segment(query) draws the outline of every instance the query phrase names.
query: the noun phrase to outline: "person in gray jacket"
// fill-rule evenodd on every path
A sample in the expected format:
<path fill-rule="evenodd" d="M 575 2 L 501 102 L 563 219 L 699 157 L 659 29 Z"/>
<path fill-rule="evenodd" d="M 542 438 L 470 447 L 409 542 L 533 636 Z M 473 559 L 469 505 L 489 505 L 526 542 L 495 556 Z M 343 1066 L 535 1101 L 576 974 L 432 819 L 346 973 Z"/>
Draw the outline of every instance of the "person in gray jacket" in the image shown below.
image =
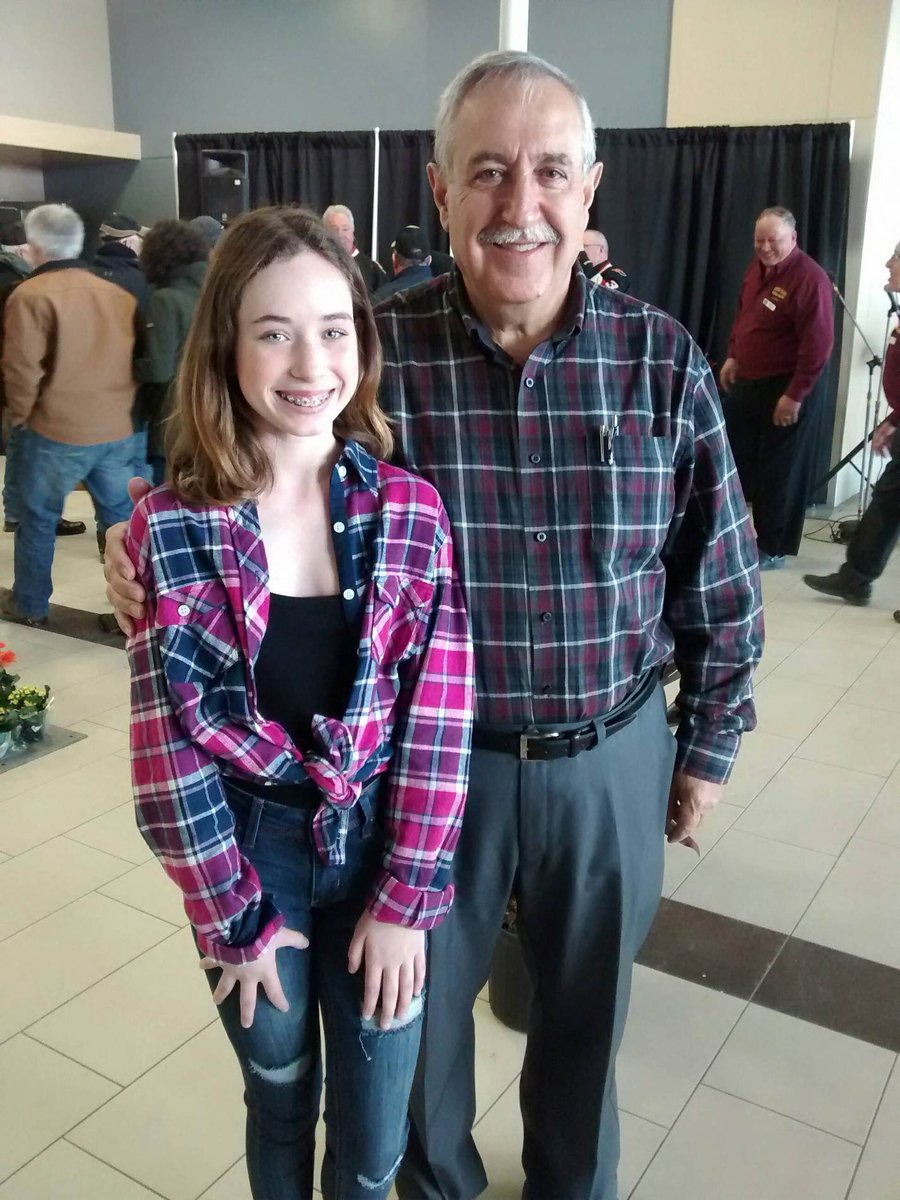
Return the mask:
<path fill-rule="evenodd" d="M 147 461 L 152 483 L 162 483 L 165 475 L 165 424 L 170 412 L 169 392 L 176 373 L 198 299 L 207 264 L 207 247 L 200 233 L 182 221 L 164 220 L 153 226 L 144 240 L 141 259 L 148 281 L 153 287 L 147 306 L 143 346 L 135 362 L 134 374 L 139 386 L 135 417 L 136 427 L 147 427 Z"/>

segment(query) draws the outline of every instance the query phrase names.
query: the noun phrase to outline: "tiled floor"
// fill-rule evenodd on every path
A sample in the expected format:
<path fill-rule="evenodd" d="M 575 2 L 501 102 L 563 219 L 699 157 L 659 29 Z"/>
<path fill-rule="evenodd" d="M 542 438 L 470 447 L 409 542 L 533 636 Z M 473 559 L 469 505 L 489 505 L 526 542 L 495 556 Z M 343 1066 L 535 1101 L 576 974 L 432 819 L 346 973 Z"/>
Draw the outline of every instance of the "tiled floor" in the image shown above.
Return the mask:
<path fill-rule="evenodd" d="M 179 901 L 133 827 L 126 748 L 127 672 L 122 652 L 42 631 L 0 625 L 0 639 L 17 649 L 22 678 L 54 686 L 54 720 L 87 736 L 69 747 L 15 769 L 0 769 L 0 939 L 5 950 L 0 1020 L 0 1200 L 246 1200 L 239 1077 L 198 970 Z M 749 737 L 725 801 L 701 834 L 700 858 L 679 847 L 669 849 L 665 893 L 677 901 L 900 969 L 900 629 L 890 615 L 900 604 L 900 557 L 889 569 L 871 609 L 851 610 L 812 595 L 799 580 L 803 571 L 833 568 L 841 549 L 806 540 L 797 564 L 765 578 L 769 643 L 758 686 L 760 731 Z M 649 967 L 639 967 L 619 1075 L 623 1146 L 620 1200 L 898 1200 L 900 1195 L 900 1071 L 893 1051 Z M 517 1089 L 524 1039 L 496 1023 L 485 1000 L 478 1000 L 478 1142 L 491 1175 L 490 1200 L 513 1200 L 521 1185 Z M 99 612 L 105 609 L 100 568 L 91 534 L 59 541 L 55 602 Z M 0 583 L 11 583 L 12 537 L 0 537 Z M 86 515 L 86 497 L 74 495 L 66 515 Z"/>

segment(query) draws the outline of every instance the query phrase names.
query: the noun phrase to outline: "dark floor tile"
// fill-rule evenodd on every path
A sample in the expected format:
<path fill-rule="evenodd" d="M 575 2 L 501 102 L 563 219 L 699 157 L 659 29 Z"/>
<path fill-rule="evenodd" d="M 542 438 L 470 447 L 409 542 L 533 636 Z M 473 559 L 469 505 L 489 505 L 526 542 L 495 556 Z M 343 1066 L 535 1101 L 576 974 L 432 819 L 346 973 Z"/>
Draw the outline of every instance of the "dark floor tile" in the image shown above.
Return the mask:
<path fill-rule="evenodd" d="M 900 1053 L 900 970 L 796 938 L 790 938 L 753 998 L 756 1003 Z"/>
<path fill-rule="evenodd" d="M 50 604 L 49 611 L 48 631 L 101 645 L 119 648 L 125 650 L 126 640 L 120 631 L 108 632 L 101 628 L 99 614 L 55 604 Z"/>
<path fill-rule="evenodd" d="M 786 935 L 670 899 L 663 899 L 654 924 L 637 960 L 642 965 L 742 998 L 750 998 L 786 941 Z"/>

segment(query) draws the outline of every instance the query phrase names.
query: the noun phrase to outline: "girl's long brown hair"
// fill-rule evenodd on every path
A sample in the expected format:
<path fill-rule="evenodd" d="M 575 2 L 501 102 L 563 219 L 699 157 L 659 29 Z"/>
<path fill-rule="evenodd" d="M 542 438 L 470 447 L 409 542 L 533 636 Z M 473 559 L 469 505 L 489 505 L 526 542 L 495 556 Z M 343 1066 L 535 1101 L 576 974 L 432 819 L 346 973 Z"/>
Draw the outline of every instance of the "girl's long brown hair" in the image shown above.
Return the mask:
<path fill-rule="evenodd" d="M 270 463 L 257 435 L 251 410 L 239 389 L 235 365 L 238 313 L 244 290 L 255 276 L 272 263 L 305 251 L 316 253 L 337 268 L 350 285 L 360 356 L 360 382 L 352 399 L 333 424 L 337 437 L 355 439 L 380 458 L 390 458 L 394 443 L 389 424 L 376 399 L 381 370 L 381 349 L 366 288 L 350 256 L 311 211 L 297 207 L 260 208 L 237 219 L 221 238 L 204 281 L 175 384 L 175 405 L 167 436 L 171 485 L 182 500 L 202 504 L 228 504 L 259 495 L 272 481 Z"/>

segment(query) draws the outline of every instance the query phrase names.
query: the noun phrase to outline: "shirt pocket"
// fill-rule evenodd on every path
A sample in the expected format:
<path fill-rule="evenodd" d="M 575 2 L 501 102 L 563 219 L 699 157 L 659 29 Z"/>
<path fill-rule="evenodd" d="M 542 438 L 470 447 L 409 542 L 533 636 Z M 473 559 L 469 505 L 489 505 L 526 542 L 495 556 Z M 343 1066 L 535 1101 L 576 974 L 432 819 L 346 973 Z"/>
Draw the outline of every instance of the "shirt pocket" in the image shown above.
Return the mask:
<path fill-rule="evenodd" d="M 156 623 L 166 664 L 167 675 L 174 683 L 190 683 L 213 680 L 238 661 L 240 652 L 239 642 L 227 590 L 220 580 L 212 580 L 189 585 L 160 594 L 157 601 Z"/>
<path fill-rule="evenodd" d="M 395 574 L 373 578 L 371 641 L 371 651 L 376 662 L 383 665 L 398 663 L 413 653 L 418 643 L 417 634 L 421 625 L 427 624 L 434 598 L 434 584 L 421 578 Z"/>
<path fill-rule="evenodd" d="M 594 547 L 613 557 L 647 558 L 649 552 L 658 553 L 662 549 L 672 517 L 674 505 L 674 482 L 669 438 L 649 435 L 619 433 L 611 439 L 604 438 L 599 429 L 586 437 L 585 451 L 589 484 L 591 519 L 591 540 Z"/>

